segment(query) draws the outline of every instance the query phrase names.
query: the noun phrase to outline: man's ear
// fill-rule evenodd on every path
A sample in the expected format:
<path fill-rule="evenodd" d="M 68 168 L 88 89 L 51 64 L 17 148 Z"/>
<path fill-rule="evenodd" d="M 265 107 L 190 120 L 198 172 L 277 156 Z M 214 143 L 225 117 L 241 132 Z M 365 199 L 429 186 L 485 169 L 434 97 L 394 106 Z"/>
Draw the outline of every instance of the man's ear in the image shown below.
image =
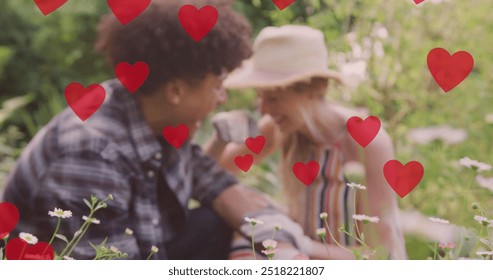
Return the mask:
<path fill-rule="evenodd" d="M 164 86 L 164 90 L 166 98 L 166 99 L 170 104 L 174 105 L 178 105 L 181 101 L 183 96 L 182 95 L 179 84 L 176 80 L 171 80 Z"/>

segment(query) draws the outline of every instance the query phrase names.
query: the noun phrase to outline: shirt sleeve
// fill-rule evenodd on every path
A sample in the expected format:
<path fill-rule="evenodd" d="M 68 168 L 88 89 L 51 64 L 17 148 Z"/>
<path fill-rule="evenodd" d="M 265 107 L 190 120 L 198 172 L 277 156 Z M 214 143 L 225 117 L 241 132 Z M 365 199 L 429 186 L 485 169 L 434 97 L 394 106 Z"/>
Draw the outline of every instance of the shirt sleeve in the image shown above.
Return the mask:
<path fill-rule="evenodd" d="M 212 158 L 204 153 L 200 147 L 196 145 L 192 145 L 192 158 L 191 162 L 193 163 L 193 184 L 192 197 L 205 205 L 210 205 L 219 194 L 226 189 L 231 186 L 238 184 L 238 180 L 229 172 L 225 170 Z"/>
<path fill-rule="evenodd" d="M 62 219 L 59 233 L 67 237 L 69 242 L 85 221 L 81 217 L 89 215 L 90 210 L 83 200 L 91 201 L 91 194 L 102 200 L 112 194 L 113 200 L 107 200 L 107 207 L 97 211 L 93 217 L 101 222 L 91 224 L 87 231 L 70 256 L 79 259 L 93 259 L 96 251 L 90 246 L 89 242 L 98 245 L 107 237 L 106 247 L 112 245 L 124 252 L 128 253 L 129 258 L 139 258 L 139 251 L 135 237 L 125 237 L 124 232 L 126 227 L 130 227 L 129 206 L 130 202 L 131 188 L 126 176 L 115 163 L 105 160 L 96 153 L 86 153 L 84 154 L 70 154 L 51 162 L 46 171 L 38 180 L 36 185 L 28 184 L 22 177 L 23 169 L 29 168 L 27 161 L 22 162 L 16 170 L 7 186 L 5 200 L 14 203 L 19 209 L 21 219 L 16 229 L 17 233 L 24 231 L 36 235 L 40 241 L 48 242 L 56 227 L 58 219 L 48 215 L 48 211 L 53 211 L 55 207 L 64 210 L 72 211 L 73 217 L 66 219 Z M 62 241 L 57 239 L 52 245 L 59 254 L 66 244 Z M 28 191 L 29 195 L 23 197 L 19 190 Z"/>

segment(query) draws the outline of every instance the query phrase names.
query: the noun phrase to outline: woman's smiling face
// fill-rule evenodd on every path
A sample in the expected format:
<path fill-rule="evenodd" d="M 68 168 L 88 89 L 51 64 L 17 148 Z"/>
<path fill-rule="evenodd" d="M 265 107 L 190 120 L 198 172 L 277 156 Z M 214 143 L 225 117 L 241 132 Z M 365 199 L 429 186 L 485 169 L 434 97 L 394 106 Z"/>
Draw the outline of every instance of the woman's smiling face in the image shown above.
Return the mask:
<path fill-rule="evenodd" d="M 283 133 L 291 133 L 302 130 L 305 130 L 306 126 L 305 120 L 302 113 L 303 111 L 308 113 L 313 112 L 316 105 L 322 100 L 327 87 L 327 82 L 320 84 L 297 83 L 287 87 L 283 88 L 257 89 L 258 105 L 261 115 L 269 114 L 273 119 Z"/>

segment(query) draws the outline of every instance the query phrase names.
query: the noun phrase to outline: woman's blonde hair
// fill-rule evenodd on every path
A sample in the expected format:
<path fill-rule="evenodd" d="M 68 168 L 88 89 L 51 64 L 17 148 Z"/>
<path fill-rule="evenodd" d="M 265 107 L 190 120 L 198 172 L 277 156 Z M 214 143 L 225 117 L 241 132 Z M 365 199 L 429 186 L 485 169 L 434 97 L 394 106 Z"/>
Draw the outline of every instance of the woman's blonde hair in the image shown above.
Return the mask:
<path fill-rule="evenodd" d="M 301 208 L 304 203 L 302 193 L 306 190 L 306 186 L 301 183 L 294 175 L 292 169 L 293 165 L 297 162 L 307 163 L 309 161 L 314 160 L 318 161 L 322 151 L 322 147 L 308 138 L 307 136 L 300 132 L 296 132 L 286 135 L 282 134 L 281 141 L 282 152 L 280 173 L 285 192 L 284 193 L 288 207 L 290 216 L 296 219 L 297 215 L 302 213 Z M 316 99 L 323 100 L 328 87 L 328 79 L 316 77 L 307 82 L 301 82 L 294 84 L 288 87 L 295 90 L 297 95 L 306 93 L 314 94 Z M 311 135 L 320 142 L 324 140 L 321 132 L 316 120 L 310 114 L 307 108 L 299 106 L 298 109 Z M 311 184 L 320 183 L 318 179 Z"/>

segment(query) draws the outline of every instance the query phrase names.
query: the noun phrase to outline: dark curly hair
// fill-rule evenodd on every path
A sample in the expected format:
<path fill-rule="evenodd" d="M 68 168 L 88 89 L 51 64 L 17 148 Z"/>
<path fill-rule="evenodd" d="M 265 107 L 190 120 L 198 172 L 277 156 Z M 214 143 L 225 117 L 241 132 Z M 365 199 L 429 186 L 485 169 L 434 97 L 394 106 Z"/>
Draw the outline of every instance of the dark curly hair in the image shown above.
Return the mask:
<path fill-rule="evenodd" d="M 243 60 L 251 56 L 251 28 L 246 19 L 232 8 L 232 0 L 193 0 L 185 2 L 199 8 L 210 4 L 218 10 L 219 17 L 215 26 L 201 41 L 195 42 L 184 30 L 178 18 L 178 10 L 184 4 L 182 0 L 153 0 L 149 7 L 139 16 L 127 25 L 123 25 L 111 14 L 102 16 L 99 25 L 99 34 L 95 44 L 95 49 L 104 54 L 111 67 L 115 68 L 119 62 L 127 62 L 132 64 L 138 61 L 145 61 L 149 67 L 149 76 L 138 92 L 150 93 L 171 80 L 177 78 L 184 79 L 193 84 L 197 83 L 210 73 L 219 75 L 224 68 L 230 72 L 241 64 Z"/>

